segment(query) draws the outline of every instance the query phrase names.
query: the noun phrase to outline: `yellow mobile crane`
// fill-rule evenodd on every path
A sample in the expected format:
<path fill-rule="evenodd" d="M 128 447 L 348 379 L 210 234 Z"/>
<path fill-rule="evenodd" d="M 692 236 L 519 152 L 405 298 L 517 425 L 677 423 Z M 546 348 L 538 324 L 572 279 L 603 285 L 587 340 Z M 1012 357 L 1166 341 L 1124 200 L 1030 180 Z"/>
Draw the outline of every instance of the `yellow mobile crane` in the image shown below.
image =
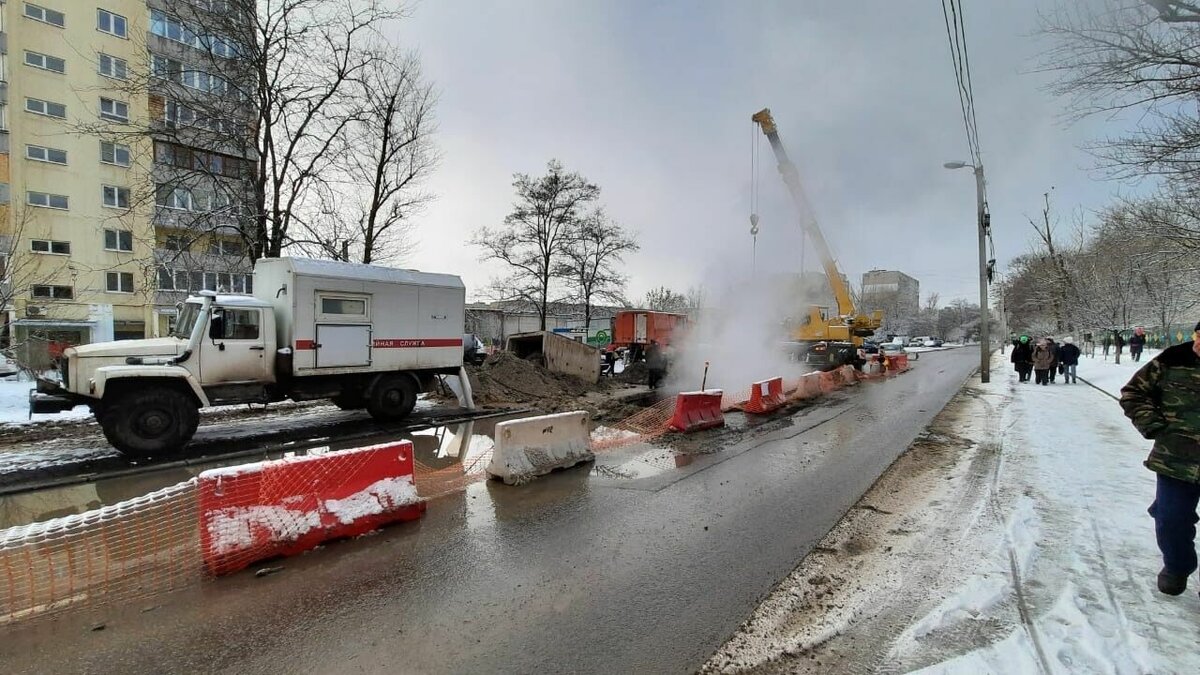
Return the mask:
<path fill-rule="evenodd" d="M 821 230 L 813 217 L 806 213 L 807 201 L 801 185 L 796 167 L 789 158 L 782 144 L 776 126 L 769 109 L 765 108 L 752 116 L 752 121 L 758 124 L 767 138 L 778 162 L 778 169 L 796 206 L 804 232 L 814 244 L 837 302 L 837 315 L 828 317 L 823 307 L 812 305 L 804 322 L 793 330 L 792 339 L 809 346 L 819 342 L 848 344 L 856 348 L 862 345 L 864 337 L 871 337 L 880 326 L 883 318 L 882 312 L 876 311 L 869 315 L 860 313 L 856 310 L 849 290 L 839 270 Z M 826 352 L 833 358 L 835 350 L 830 349 Z"/>

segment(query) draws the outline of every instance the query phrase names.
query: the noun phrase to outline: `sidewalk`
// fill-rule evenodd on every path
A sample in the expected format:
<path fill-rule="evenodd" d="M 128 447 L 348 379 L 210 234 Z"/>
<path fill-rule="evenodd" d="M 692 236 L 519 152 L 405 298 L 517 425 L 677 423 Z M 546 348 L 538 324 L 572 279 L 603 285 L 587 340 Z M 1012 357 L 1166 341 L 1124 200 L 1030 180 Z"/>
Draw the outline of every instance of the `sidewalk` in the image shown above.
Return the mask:
<path fill-rule="evenodd" d="M 1137 434 L 1113 399 L 1088 385 L 1021 385 L 998 354 L 991 384 L 970 383 L 933 424 L 925 440 L 914 445 L 788 579 L 784 581 L 705 667 L 710 672 L 775 672 L 1080 673 L 1200 673 L 1200 585 L 1194 575 L 1188 593 L 1174 598 L 1157 593 L 1154 578 L 1161 565 L 1147 508 L 1154 495 L 1154 475 L 1140 465 L 1151 445 Z M 1079 372 L 1115 393 L 1141 364 L 1115 364 L 1086 359 Z"/>

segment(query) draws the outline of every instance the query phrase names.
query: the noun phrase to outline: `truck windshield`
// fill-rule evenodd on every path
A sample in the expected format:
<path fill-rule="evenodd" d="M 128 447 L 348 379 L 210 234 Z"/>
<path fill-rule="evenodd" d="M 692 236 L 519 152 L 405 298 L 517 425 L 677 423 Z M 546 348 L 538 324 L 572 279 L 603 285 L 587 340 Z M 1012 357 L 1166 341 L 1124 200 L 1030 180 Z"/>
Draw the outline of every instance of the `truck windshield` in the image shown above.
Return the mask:
<path fill-rule="evenodd" d="M 201 306 L 196 303 L 184 303 L 180 309 L 174 328 L 170 336 L 185 339 L 189 338 L 198 318 Z"/>

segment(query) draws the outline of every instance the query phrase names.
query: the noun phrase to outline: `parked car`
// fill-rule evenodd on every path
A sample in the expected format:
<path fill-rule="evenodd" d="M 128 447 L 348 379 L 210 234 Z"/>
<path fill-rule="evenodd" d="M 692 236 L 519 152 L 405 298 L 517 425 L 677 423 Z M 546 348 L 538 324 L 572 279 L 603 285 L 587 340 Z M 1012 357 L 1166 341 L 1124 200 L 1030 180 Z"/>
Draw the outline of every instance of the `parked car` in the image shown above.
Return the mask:
<path fill-rule="evenodd" d="M 862 348 L 865 354 L 874 354 L 879 353 L 880 345 L 874 342 L 868 341 L 864 341 Z"/>
<path fill-rule="evenodd" d="M 4 355 L 0 355 L 0 378 L 5 378 L 12 377 L 18 374 L 20 370 L 18 363 L 13 359 Z"/>
<path fill-rule="evenodd" d="M 913 347 L 921 347 L 925 346 L 925 342 L 933 338 L 929 336 L 917 336 L 919 337 L 914 337 L 909 341 L 908 346 Z"/>
<path fill-rule="evenodd" d="M 487 355 L 484 343 L 475 335 L 468 333 L 463 333 L 464 363 L 480 366 L 486 359 Z"/>
<path fill-rule="evenodd" d="M 939 347 L 943 346 L 943 342 L 941 339 L 933 338 L 929 338 L 924 341 L 923 346 L 928 347 Z"/>

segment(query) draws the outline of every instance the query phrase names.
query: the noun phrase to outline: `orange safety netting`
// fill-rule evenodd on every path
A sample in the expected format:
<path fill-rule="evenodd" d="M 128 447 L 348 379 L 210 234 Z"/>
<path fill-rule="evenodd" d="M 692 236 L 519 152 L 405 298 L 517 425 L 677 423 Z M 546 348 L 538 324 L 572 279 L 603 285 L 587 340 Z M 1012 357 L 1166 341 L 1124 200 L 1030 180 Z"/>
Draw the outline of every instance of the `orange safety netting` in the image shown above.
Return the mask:
<path fill-rule="evenodd" d="M 201 582 L 207 575 L 201 543 L 197 479 L 193 479 L 143 496 L 77 515 L 0 530 L 0 627 L 73 609 L 127 603 Z M 286 472 L 266 472 L 260 492 L 293 497 L 296 501 L 313 494 L 313 485 L 334 488 L 360 469 L 366 458 L 349 454 L 336 462 L 312 462 Z M 590 447 L 597 453 L 650 441 L 666 433 L 676 404 L 670 397 L 617 422 L 595 430 Z M 421 498 L 428 499 L 456 492 L 485 479 L 492 450 L 483 447 L 473 455 L 464 451 L 461 460 L 440 468 L 414 461 L 414 483 Z M 907 363 L 899 362 L 882 374 L 858 373 L 848 368 L 785 380 L 782 387 L 789 401 L 813 398 L 860 380 L 888 376 L 907 370 Z M 304 512 L 281 508 L 243 513 L 258 525 L 283 534 L 312 526 Z M 723 394 L 723 408 L 736 409 L 750 399 L 750 387 Z M 671 466 L 687 465 L 688 456 L 663 458 Z"/>

